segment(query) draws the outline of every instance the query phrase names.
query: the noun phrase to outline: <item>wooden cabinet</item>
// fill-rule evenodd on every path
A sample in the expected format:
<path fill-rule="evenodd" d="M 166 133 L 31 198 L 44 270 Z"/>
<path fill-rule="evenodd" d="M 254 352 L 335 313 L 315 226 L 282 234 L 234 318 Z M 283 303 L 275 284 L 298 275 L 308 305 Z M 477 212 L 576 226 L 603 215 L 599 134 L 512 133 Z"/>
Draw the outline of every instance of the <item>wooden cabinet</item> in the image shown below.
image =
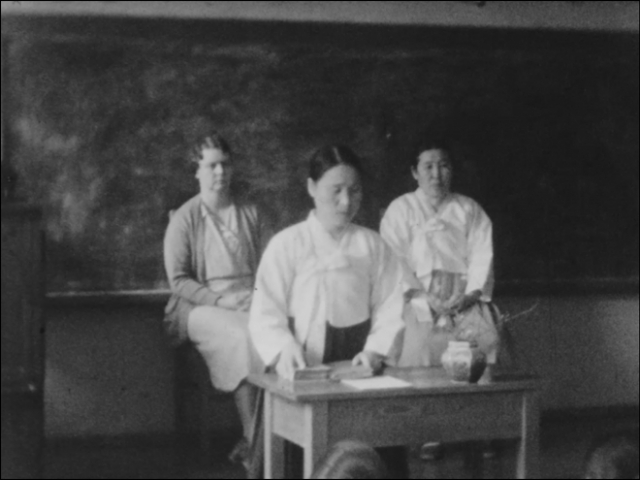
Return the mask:
<path fill-rule="evenodd" d="M 1 349 L 2 389 L 1 472 L 2 478 L 36 478 L 41 476 L 43 433 L 44 324 L 42 310 L 44 277 L 41 220 L 40 210 L 29 206 L 16 204 L 2 207 L 1 242 Z"/>

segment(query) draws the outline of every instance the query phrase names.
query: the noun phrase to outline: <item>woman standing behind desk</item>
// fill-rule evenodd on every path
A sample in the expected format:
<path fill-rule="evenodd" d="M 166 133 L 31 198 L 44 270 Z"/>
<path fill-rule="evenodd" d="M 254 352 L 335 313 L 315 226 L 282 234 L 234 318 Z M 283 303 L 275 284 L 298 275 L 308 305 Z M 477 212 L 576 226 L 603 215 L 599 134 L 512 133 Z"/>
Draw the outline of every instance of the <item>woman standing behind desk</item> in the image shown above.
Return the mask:
<path fill-rule="evenodd" d="M 353 363 L 378 368 L 389 354 L 404 326 L 402 319 L 403 298 L 401 288 L 401 270 L 394 254 L 376 232 L 353 224 L 352 220 L 359 209 L 362 197 L 360 161 L 350 149 L 340 146 L 332 146 L 319 149 L 311 159 L 307 189 L 315 205 L 307 220 L 284 230 L 274 237 L 264 253 L 257 274 L 249 327 L 255 346 L 265 364 L 275 367 L 277 374 L 291 380 L 296 369 L 353 358 Z"/>
<path fill-rule="evenodd" d="M 381 235 L 399 257 L 404 271 L 405 318 L 406 329 L 399 366 L 422 366 L 439 365 L 441 356 L 451 335 L 446 328 L 452 314 L 464 312 L 480 301 L 490 301 L 493 288 L 493 260 L 492 223 L 480 205 L 469 197 L 450 192 L 453 169 L 449 147 L 443 139 L 432 138 L 425 141 L 419 148 L 411 168 L 413 177 L 418 183 L 418 189 L 393 201 L 386 211 L 381 223 Z M 442 446 L 438 441 L 423 445 L 421 457 L 426 460 L 442 457 Z M 484 443 L 483 456 L 494 456 L 493 446 Z M 495 362 L 495 351 L 489 352 L 489 362 Z"/>
<path fill-rule="evenodd" d="M 442 350 L 430 348 L 433 324 L 444 323 L 451 314 L 465 311 L 481 300 L 490 302 L 493 288 L 493 265 L 492 223 L 480 205 L 468 197 L 450 191 L 453 169 L 449 148 L 444 141 L 432 138 L 421 145 L 411 169 L 419 188 L 394 200 L 387 209 L 381 223 L 381 235 L 399 257 L 404 270 L 404 294 L 408 303 L 405 310 L 406 332 L 400 366 L 413 366 L 439 364 Z"/>
<path fill-rule="evenodd" d="M 172 292 L 166 311 L 165 324 L 179 339 L 192 341 L 206 362 L 213 385 L 220 390 L 233 392 L 245 435 L 229 457 L 234 461 L 245 460 L 252 434 L 255 399 L 254 387 L 244 381 L 250 373 L 260 373 L 265 370 L 251 343 L 247 329 L 249 308 L 252 298 L 254 278 L 262 248 L 269 236 L 255 206 L 237 203 L 232 197 L 230 188 L 232 173 L 231 152 L 225 140 L 214 132 L 195 143 L 190 159 L 199 165 L 196 175 L 200 186 L 200 194 L 188 201 L 173 214 L 166 233 L 164 247 L 165 265 Z"/>

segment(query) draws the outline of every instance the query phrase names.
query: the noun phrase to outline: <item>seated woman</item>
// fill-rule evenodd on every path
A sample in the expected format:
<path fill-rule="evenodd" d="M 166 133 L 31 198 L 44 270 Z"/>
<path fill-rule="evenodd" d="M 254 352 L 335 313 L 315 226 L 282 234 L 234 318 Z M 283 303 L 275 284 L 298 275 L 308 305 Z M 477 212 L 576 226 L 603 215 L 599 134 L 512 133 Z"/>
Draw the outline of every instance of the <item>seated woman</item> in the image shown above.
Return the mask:
<path fill-rule="evenodd" d="M 275 235 L 264 254 L 256 276 L 256 288 L 251 309 L 249 328 L 255 345 L 264 363 L 275 368 L 277 373 L 284 378 L 293 379 L 295 370 L 324 363 L 352 359 L 354 364 L 363 364 L 377 368 L 391 352 L 398 334 L 403 330 L 402 311 L 401 271 L 395 256 L 376 232 L 351 223 L 361 204 L 360 161 L 350 149 L 340 146 L 331 146 L 319 149 L 311 159 L 307 188 L 316 206 L 306 220 Z"/>
<path fill-rule="evenodd" d="M 371 447 L 364 443 L 356 441 L 345 440 L 334 445 L 320 461 L 312 477 L 314 479 L 383 479 L 387 478 L 386 468 L 377 452 Z"/>
<path fill-rule="evenodd" d="M 252 433 L 252 421 L 255 399 L 254 389 L 245 380 L 249 373 L 264 371 L 264 367 L 250 340 L 247 327 L 255 276 L 261 252 L 268 238 L 267 230 L 255 206 L 237 203 L 231 194 L 231 184 L 233 167 L 231 153 L 227 143 L 215 132 L 199 140 L 193 147 L 190 160 L 198 164 L 197 175 L 201 193 L 188 201 L 173 214 L 166 233 L 164 245 L 165 266 L 172 292 L 166 311 L 165 321 L 169 331 L 175 333 L 180 340 L 190 339 L 199 351 L 207 365 L 213 385 L 219 390 L 233 392 L 245 436 L 232 452 L 232 460 L 241 461 L 246 454 Z"/>

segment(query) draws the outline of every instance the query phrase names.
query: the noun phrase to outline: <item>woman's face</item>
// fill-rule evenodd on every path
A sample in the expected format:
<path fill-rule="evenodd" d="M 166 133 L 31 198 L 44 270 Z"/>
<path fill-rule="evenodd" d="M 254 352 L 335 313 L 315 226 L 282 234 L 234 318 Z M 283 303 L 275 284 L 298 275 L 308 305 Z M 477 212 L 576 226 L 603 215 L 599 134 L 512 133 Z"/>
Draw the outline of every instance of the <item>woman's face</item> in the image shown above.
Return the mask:
<path fill-rule="evenodd" d="M 198 163 L 199 166 L 195 176 L 199 180 L 201 193 L 220 193 L 227 192 L 230 186 L 232 174 L 232 167 L 230 157 L 219 149 L 213 148 L 205 148 L 202 152 L 202 159 Z"/>
<path fill-rule="evenodd" d="M 437 149 L 423 151 L 418 157 L 418 164 L 416 168 L 412 168 L 412 173 L 422 191 L 430 198 L 436 200 L 440 200 L 450 193 L 452 174 L 452 165 L 448 155 L 445 151 Z"/>
<path fill-rule="evenodd" d="M 362 198 L 362 191 L 359 173 L 351 166 L 340 164 L 328 170 L 318 181 L 308 180 L 308 190 L 315 204 L 317 218 L 327 230 L 339 229 L 347 226 L 359 210 Z"/>

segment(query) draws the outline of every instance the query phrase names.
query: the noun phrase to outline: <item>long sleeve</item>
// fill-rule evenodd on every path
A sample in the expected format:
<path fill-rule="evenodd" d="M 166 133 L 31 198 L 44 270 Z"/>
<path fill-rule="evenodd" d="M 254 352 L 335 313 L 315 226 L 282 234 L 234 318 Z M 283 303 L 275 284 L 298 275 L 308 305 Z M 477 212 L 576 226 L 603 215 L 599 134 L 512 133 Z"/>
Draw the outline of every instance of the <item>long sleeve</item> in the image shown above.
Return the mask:
<path fill-rule="evenodd" d="M 481 207 L 477 204 L 474 204 L 468 236 L 468 277 L 466 293 L 469 293 L 479 289 L 482 293 L 482 299 L 486 301 L 491 300 L 494 282 L 493 273 L 493 255 L 492 224 L 490 219 Z"/>
<path fill-rule="evenodd" d="M 167 229 L 164 241 L 164 259 L 166 272 L 171 289 L 174 294 L 196 305 L 205 305 L 214 306 L 220 296 L 215 294 L 203 284 L 198 281 L 192 266 L 192 255 L 196 255 L 192 250 L 190 238 L 191 231 L 187 215 L 179 210 L 172 218 Z"/>
<path fill-rule="evenodd" d="M 406 216 L 406 210 L 402 208 L 401 203 L 393 202 L 386 211 L 381 222 L 380 231 L 381 236 L 397 257 L 402 271 L 403 279 L 402 290 L 406 291 L 412 288 L 421 288 L 420 283 L 415 276 L 411 267 L 410 253 L 411 251 L 411 238 L 409 222 Z"/>
<path fill-rule="evenodd" d="M 389 355 L 397 336 L 404 328 L 404 322 L 402 316 L 404 300 L 403 295 L 403 277 L 400 263 L 392 251 L 384 242 L 380 242 L 380 248 L 376 255 L 377 267 L 374 273 L 372 293 L 371 292 L 372 327 L 366 342 L 365 350 L 370 350 L 385 356 Z"/>
<path fill-rule="evenodd" d="M 291 251 L 287 247 L 284 237 L 276 236 L 268 245 L 262 257 L 257 273 L 254 293 L 250 312 L 249 329 L 254 344 L 265 365 L 272 365 L 285 346 L 294 338 L 288 326 L 288 298 L 291 288 L 295 271 L 291 257 Z"/>

